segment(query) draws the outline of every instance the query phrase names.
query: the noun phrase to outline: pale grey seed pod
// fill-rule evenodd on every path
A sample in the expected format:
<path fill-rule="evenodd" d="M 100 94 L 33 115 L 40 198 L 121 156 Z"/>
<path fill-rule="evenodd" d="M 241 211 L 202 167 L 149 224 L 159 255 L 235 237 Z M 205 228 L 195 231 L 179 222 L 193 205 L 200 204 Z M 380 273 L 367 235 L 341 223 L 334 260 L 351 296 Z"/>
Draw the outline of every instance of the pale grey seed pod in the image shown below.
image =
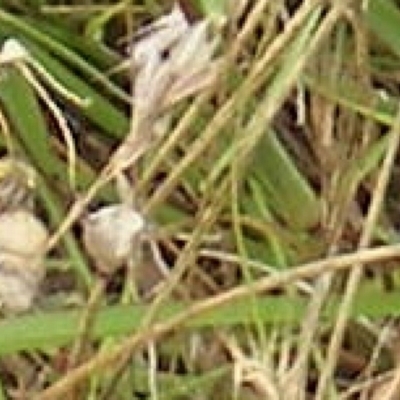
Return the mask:
<path fill-rule="evenodd" d="M 143 231 L 145 224 L 143 217 L 137 212 L 127 205 L 123 204 L 117 204 L 106 206 L 90 214 L 83 222 L 83 242 L 88 253 L 94 261 L 98 269 L 103 273 L 110 274 L 127 263 L 128 260 L 131 255 L 140 234 Z"/>

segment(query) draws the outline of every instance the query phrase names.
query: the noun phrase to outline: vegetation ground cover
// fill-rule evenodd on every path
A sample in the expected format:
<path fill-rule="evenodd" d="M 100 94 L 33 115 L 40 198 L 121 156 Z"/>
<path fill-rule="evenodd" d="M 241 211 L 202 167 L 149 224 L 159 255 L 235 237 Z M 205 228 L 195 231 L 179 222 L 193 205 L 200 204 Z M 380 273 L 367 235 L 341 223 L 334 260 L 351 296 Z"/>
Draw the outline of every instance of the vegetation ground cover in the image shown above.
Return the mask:
<path fill-rule="evenodd" d="M 399 397 L 399 236 L 399 157 L 400 113 L 399 102 L 400 8 L 395 0 L 284 0 L 230 1 L 214 0 L 86 2 L 17 1 L 7 0 L 0 3 L 0 211 L 5 235 L 0 234 L 0 296 L 4 311 L 0 325 L 0 377 L 3 398 L 72 399 L 394 399 Z M 19 230 L 36 233 L 27 239 Z"/>

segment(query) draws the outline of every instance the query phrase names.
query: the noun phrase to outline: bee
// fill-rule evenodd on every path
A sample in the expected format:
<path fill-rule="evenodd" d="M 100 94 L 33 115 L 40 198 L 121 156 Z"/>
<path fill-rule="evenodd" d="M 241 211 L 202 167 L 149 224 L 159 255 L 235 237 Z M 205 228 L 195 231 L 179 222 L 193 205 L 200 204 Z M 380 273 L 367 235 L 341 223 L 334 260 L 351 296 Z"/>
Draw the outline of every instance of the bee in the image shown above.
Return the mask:
<path fill-rule="evenodd" d="M 38 293 L 40 284 L 45 275 L 44 261 L 46 250 L 46 244 L 48 237 L 48 232 L 46 227 L 32 212 L 22 209 L 12 211 L 8 211 L 0 214 L 0 309 L 9 312 L 20 312 L 25 311 L 30 308 L 34 299 Z"/>
<path fill-rule="evenodd" d="M 6 156 L 0 159 L 0 214 L 6 212 L 18 209 L 33 210 L 34 204 L 34 193 L 35 191 L 37 178 L 35 170 L 24 161 L 10 156 Z"/>
<path fill-rule="evenodd" d="M 44 261 L 48 232 L 46 227 L 34 213 L 34 194 L 36 186 L 36 171 L 25 162 L 10 156 L 0 158 L 0 310 L 6 313 L 10 312 L 14 313 L 26 311 L 31 305 L 39 290 L 39 286 L 45 274 Z"/>

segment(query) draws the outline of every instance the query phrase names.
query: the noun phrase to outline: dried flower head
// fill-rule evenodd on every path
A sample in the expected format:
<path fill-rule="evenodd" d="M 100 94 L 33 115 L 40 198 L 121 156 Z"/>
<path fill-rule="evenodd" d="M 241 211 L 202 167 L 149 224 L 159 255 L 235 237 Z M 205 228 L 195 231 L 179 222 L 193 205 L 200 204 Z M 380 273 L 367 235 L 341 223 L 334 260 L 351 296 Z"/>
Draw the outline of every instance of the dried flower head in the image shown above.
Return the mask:
<path fill-rule="evenodd" d="M 135 79 L 133 93 L 134 104 L 140 115 L 153 115 L 171 104 L 168 98 L 181 99 L 194 93 L 211 83 L 216 76 L 216 69 L 212 59 L 218 40 L 217 36 L 210 40 L 208 33 L 208 21 L 204 20 L 190 23 L 178 4 L 176 5 L 170 14 L 162 17 L 143 29 L 143 33 L 139 32 L 140 39 L 135 43 L 132 53 L 133 68 L 138 71 Z M 184 87 L 184 95 L 180 94 Z"/>
<path fill-rule="evenodd" d="M 168 130 L 168 110 L 176 103 L 202 90 L 215 84 L 218 74 L 219 64 L 213 58 L 219 39 L 217 35 L 210 38 L 207 20 L 198 21 L 191 23 L 177 3 L 170 13 L 139 30 L 136 36 L 136 41 L 133 46 L 131 55 L 132 67 L 135 72 L 132 91 L 133 101 L 133 113 L 131 130 L 125 140 L 113 155 L 112 163 L 114 168 L 121 170 L 134 163 L 144 154 L 153 143 L 155 138 L 161 138 Z"/>
<path fill-rule="evenodd" d="M 132 253 L 139 235 L 143 230 L 145 225 L 143 217 L 137 212 L 127 205 L 123 204 L 117 204 L 106 206 L 97 211 L 90 214 L 83 222 L 83 242 L 88 253 L 94 261 L 98 269 L 103 273 L 108 274 L 112 273 L 118 268 L 127 263 Z"/>

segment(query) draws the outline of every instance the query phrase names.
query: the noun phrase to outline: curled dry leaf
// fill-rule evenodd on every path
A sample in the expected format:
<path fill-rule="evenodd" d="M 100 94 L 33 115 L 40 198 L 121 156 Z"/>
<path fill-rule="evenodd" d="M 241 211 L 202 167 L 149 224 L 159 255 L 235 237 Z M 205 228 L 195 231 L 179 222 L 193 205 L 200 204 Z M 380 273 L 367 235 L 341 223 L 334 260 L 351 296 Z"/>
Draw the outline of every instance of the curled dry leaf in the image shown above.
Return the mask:
<path fill-rule="evenodd" d="M 39 285 L 45 274 L 44 265 L 44 260 L 48 235 L 48 231 L 41 221 L 33 214 L 27 210 L 19 209 L 21 210 L 10 211 L 0 215 L 0 301 L 2 306 L 6 311 L 19 312 L 27 310 L 31 305 L 34 298 L 37 293 Z"/>
<path fill-rule="evenodd" d="M 138 238 L 139 234 L 143 231 L 145 225 L 143 217 L 137 212 L 127 205 L 121 204 L 106 206 L 97 211 L 90 214 L 83 222 L 83 242 L 88 253 L 92 258 L 100 271 L 106 274 L 110 274 L 120 267 L 126 264 L 133 251 L 135 242 Z"/>

